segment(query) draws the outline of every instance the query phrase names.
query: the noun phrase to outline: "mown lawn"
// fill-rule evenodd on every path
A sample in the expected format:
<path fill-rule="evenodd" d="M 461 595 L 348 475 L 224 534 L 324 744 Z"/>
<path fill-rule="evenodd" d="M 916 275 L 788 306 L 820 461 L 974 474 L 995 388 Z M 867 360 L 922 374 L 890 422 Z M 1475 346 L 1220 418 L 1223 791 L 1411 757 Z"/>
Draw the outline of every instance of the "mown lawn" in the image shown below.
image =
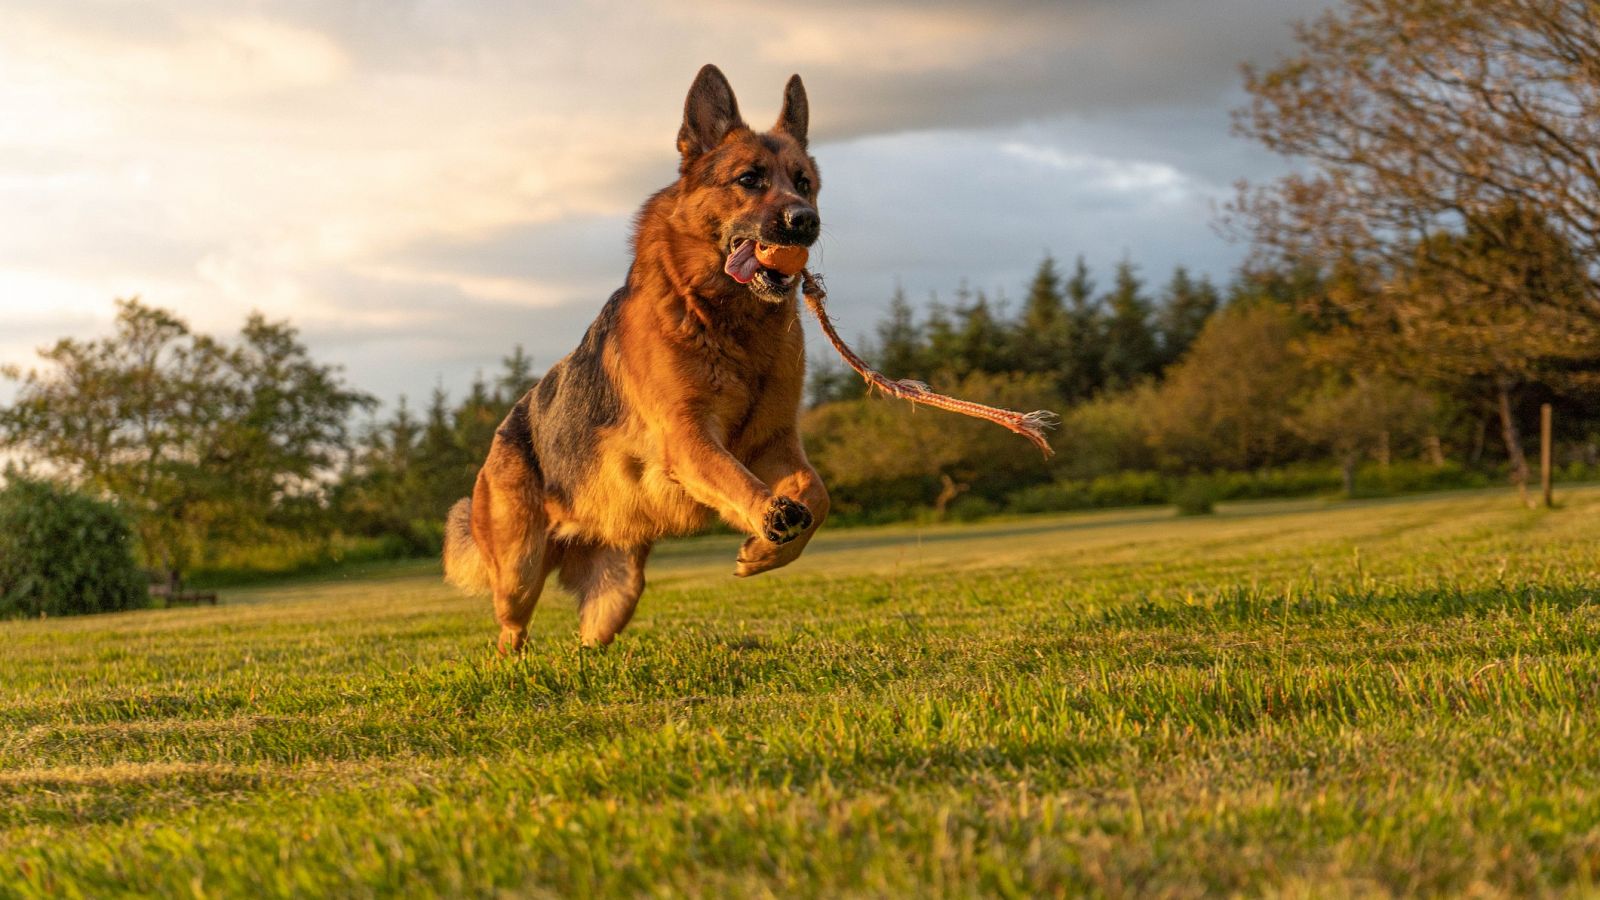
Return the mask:
<path fill-rule="evenodd" d="M 370 568 L 345 579 L 233 591 L 225 606 L 0 625 L 0 893 L 102 896 L 123 891 L 169 895 L 799 894 L 1172 895 L 1236 892 L 1322 895 L 1595 892 L 1600 858 L 1600 488 L 1566 490 L 1561 510 L 1521 510 L 1504 491 L 1360 504 L 1281 503 L 1233 506 L 1204 519 L 1135 510 L 942 527 L 826 532 L 791 570 L 743 582 L 730 577 L 735 540 L 711 537 L 660 548 L 639 617 L 609 652 L 579 652 L 570 600 L 547 593 L 523 658 L 497 660 L 487 602 L 456 597 L 426 564 Z"/>

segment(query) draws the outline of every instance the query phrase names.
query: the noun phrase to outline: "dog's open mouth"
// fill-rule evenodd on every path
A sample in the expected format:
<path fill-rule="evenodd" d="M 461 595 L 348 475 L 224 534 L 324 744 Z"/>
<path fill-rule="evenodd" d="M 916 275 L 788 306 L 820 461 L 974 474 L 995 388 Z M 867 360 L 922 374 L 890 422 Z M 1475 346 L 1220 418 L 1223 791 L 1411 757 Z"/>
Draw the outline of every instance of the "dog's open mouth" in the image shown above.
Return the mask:
<path fill-rule="evenodd" d="M 735 241 L 725 263 L 725 272 L 741 284 L 749 284 L 754 281 L 756 287 L 774 293 L 781 292 L 794 285 L 798 278 L 798 273 L 786 274 L 776 269 L 763 266 L 757 256 L 758 242 L 750 238 L 740 238 Z"/>

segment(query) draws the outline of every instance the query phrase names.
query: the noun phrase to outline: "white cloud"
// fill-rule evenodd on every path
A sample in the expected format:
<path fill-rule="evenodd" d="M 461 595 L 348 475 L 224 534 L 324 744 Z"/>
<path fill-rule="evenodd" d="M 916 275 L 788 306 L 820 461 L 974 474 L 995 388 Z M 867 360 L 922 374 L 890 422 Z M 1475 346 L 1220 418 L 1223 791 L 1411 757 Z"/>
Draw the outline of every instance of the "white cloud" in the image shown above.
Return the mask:
<path fill-rule="evenodd" d="M 1083 180 L 1087 187 L 1130 196 L 1137 201 L 1164 204 L 1176 204 L 1204 192 L 1203 188 L 1173 166 L 1155 162 L 1111 158 L 1087 153 L 1067 153 L 1058 148 L 1011 140 L 1000 145 L 1000 152 L 1014 158 L 1067 173 Z"/>

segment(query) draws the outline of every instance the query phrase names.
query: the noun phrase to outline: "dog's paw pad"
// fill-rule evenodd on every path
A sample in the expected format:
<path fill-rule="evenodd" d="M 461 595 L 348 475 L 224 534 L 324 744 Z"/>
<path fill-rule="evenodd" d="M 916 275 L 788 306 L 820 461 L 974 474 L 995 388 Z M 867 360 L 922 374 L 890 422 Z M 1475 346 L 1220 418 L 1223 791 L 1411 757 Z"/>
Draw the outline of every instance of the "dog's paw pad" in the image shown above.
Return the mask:
<path fill-rule="evenodd" d="M 797 538 L 813 524 L 813 517 L 810 511 L 804 504 L 786 497 L 775 497 L 769 505 L 765 517 L 764 524 L 765 538 L 775 544 L 784 544 Z"/>

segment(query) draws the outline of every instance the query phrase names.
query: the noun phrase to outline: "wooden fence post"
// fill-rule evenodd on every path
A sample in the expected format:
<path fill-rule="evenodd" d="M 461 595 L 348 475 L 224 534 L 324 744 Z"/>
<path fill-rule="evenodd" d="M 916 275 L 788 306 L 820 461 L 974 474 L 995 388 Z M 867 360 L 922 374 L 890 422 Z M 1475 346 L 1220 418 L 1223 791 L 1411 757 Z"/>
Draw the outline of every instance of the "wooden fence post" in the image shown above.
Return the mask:
<path fill-rule="evenodd" d="M 1552 456 L 1553 452 L 1552 443 L 1552 406 L 1549 402 L 1541 405 L 1541 481 L 1545 508 L 1553 508 L 1552 479 Z"/>

